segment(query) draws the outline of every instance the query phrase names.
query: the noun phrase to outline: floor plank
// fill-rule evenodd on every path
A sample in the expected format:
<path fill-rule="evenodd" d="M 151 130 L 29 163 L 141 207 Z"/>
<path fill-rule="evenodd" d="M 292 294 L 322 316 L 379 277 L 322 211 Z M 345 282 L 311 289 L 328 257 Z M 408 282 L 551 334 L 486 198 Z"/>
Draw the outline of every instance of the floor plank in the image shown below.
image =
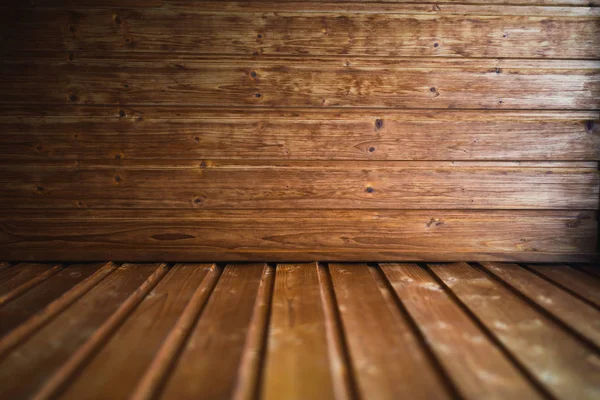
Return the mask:
<path fill-rule="evenodd" d="M 58 272 L 59 268 L 55 268 L 57 264 L 25 263 L 21 263 L 0 272 L 0 298 L 6 296 L 12 296 L 9 294 L 16 290 L 23 285 L 26 285 L 29 281 L 34 280 L 38 277 L 42 277 L 49 278 L 48 273 Z"/>
<path fill-rule="evenodd" d="M 69 359 L 118 308 L 156 269 L 156 265 L 129 265 L 125 264 L 100 282 L 96 286 L 18 347 L 0 360 L 0 387 L 5 398 L 22 398 L 31 396 Z"/>
<path fill-rule="evenodd" d="M 25 293 L 16 299 L 0 307 L 0 338 L 33 315 L 43 310 L 46 306 L 76 285 L 90 276 L 100 269 L 105 263 L 96 263 L 92 264 L 78 264 L 70 265 L 34 288 Z"/>
<path fill-rule="evenodd" d="M 146 370 L 164 339 L 174 325 L 193 294 L 209 272 L 211 265 L 185 264 L 177 264 L 169 272 L 145 298 L 132 314 L 87 366 L 79 374 L 74 382 L 61 394 L 60 398 L 69 399 L 125 399 L 129 397 Z M 113 366 L 120 365 L 118 369 Z"/>
<path fill-rule="evenodd" d="M 517 290 L 539 306 L 553 315 L 587 339 L 600 349 L 600 311 L 592 307 L 578 298 L 547 281 L 515 264 L 497 263 L 482 263 L 483 267 Z"/>
<path fill-rule="evenodd" d="M 546 265 L 530 265 L 529 268 L 531 268 L 552 281 L 598 307 L 600 307 L 600 281 L 591 278 L 586 274 L 568 266 Z"/>
<path fill-rule="evenodd" d="M 558 325 L 525 302 L 485 272 L 465 263 L 429 264 L 434 273 L 445 283 L 460 300 L 481 322 L 538 383 L 542 387 L 558 399 L 597 399 L 600 395 L 600 359 L 596 353 L 565 331 Z"/>
<path fill-rule="evenodd" d="M 497 348 L 495 344 L 460 307 L 427 270 L 415 264 L 381 264 L 381 268 L 405 307 L 453 382 L 464 399 L 502 399 L 517 398 L 540 399 L 544 398 L 530 383 L 504 354 Z"/>
<path fill-rule="evenodd" d="M 281 399 L 335 399 L 335 392 L 332 365 L 333 361 L 329 359 L 328 343 L 323 302 L 320 291 L 317 264 L 279 264 L 276 270 L 275 287 L 273 297 L 266 360 L 266 368 L 263 378 L 262 391 L 264 399 L 272 400 Z M 312 382 L 308 386 L 305 382 Z"/>
<path fill-rule="evenodd" d="M 391 399 L 405 398 L 418 399 L 432 398 L 441 399 L 450 398 L 450 394 L 447 390 L 444 383 L 409 324 L 397 308 L 390 295 L 383 292 L 372 267 L 368 267 L 364 264 L 334 264 L 328 264 L 345 334 L 347 338 L 352 370 L 356 380 L 360 396 L 366 398 Z"/>
<path fill-rule="evenodd" d="M 228 399 L 234 391 L 239 372 L 238 368 L 244 349 L 245 339 L 252 317 L 255 301 L 265 266 L 260 264 L 236 265 L 230 264 L 225 269 L 206 306 L 196 326 L 190 336 L 160 396 L 164 399 L 191 399 L 201 397 L 215 399 Z"/>

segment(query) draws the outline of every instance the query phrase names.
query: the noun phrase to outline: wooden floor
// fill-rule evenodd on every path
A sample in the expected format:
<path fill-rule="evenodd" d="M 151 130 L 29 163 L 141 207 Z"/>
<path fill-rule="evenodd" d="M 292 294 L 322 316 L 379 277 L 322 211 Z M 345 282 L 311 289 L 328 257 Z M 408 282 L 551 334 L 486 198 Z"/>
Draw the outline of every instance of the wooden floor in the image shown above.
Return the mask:
<path fill-rule="evenodd" d="M 600 399 L 600 269 L 592 266 L 522 265 L 501 263 L 405 264 L 120 264 L 110 263 L 62 265 L 46 263 L 0 264 L 0 399 L 38 398 L 103 399 L 199 398 L 336 399 L 352 398 L 379 399 L 457 398 L 474 399 Z"/>

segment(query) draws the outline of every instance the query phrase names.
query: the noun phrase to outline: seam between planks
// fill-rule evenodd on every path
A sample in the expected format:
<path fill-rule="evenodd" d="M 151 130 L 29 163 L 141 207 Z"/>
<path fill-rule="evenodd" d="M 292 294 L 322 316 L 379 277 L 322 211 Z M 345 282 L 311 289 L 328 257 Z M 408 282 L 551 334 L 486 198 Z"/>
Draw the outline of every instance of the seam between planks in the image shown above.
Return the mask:
<path fill-rule="evenodd" d="M 162 279 L 167 274 L 170 269 L 168 265 L 163 263 L 140 285 L 102 325 L 94 333 L 55 373 L 42 387 L 33 397 L 34 400 L 40 400 L 54 398 L 61 390 L 65 388 L 71 379 L 84 368 L 86 364 L 95 354 L 112 336 L 127 318 L 143 300 L 146 296 Z"/>
<path fill-rule="evenodd" d="M 529 306 L 553 322 L 569 335 L 573 336 L 583 344 L 588 347 L 593 351 L 600 352 L 600 348 L 590 340 L 570 326 L 567 322 L 564 321 L 552 312 L 534 301 L 518 289 L 497 275 L 491 270 L 477 262 L 469 264 L 488 275 L 494 280 L 507 289 L 517 297 L 523 301 Z M 515 264 L 529 272 L 529 269 L 524 268 L 520 265 L 515 263 Z M 562 291 L 562 286 L 557 288 Z M 566 291 L 564 292 L 570 295 L 572 294 Z"/>
<path fill-rule="evenodd" d="M 152 362 L 136 388 L 130 398 L 132 400 L 149 400 L 155 398 L 163 388 L 172 371 L 172 367 L 176 362 L 178 357 L 183 350 L 189 336 L 199 320 L 207 302 L 219 280 L 224 268 L 222 265 L 213 264 L 208 276 L 205 277 L 196 290 L 155 356 Z"/>
<path fill-rule="evenodd" d="M 434 271 L 430 269 L 426 263 L 419 263 L 445 291 L 451 299 L 474 323 L 477 327 L 514 366 L 537 391 L 544 397 L 551 399 L 556 399 L 536 378 L 512 353 L 509 349 L 505 347 L 502 343 L 496 336 L 469 308 L 452 290 Z"/>
<path fill-rule="evenodd" d="M 406 308 L 385 274 L 381 269 L 379 262 L 369 266 L 379 287 L 385 288 L 385 289 L 403 318 L 407 323 L 420 346 L 422 351 L 429 363 L 438 375 L 441 381 L 444 385 L 447 392 L 452 398 L 459 399 L 463 398 L 462 394 L 445 369 L 440 361 L 435 354 L 433 350 L 429 345 L 418 324 L 412 317 Z"/>
<path fill-rule="evenodd" d="M 538 276 L 548 282 L 570 294 L 580 300 L 587 304 L 595 309 L 600 311 L 600 307 L 585 297 L 580 295 L 580 294 L 564 285 L 541 273 L 532 268 L 530 268 L 525 264 L 519 263 L 520 266 Z M 595 254 L 599 254 L 600 248 Z M 600 241 L 600 234 L 597 239 Z M 559 264 L 566 266 L 568 264 Z M 598 215 L 597 218 L 598 221 Z"/>
<path fill-rule="evenodd" d="M 50 269 L 46 271 L 41 274 L 34 277 L 5 294 L 0 297 L 0 307 L 11 301 L 24 294 L 28 291 L 56 274 L 66 267 L 62 264 L 57 264 Z"/>
<path fill-rule="evenodd" d="M 72 288 L 67 292 L 51 303 L 40 312 L 34 315 L 0 340 L 0 360 L 11 350 L 27 339 L 57 316 L 118 268 L 118 265 L 108 261 L 106 264 L 92 275 Z"/>
<path fill-rule="evenodd" d="M 245 400 L 258 399 L 263 375 L 266 356 L 268 336 L 276 270 L 276 266 L 265 264 L 257 296 L 255 302 L 249 329 L 247 333 L 244 348 L 238 370 L 238 377 L 231 398 L 235 400 Z"/>
<path fill-rule="evenodd" d="M 326 333 L 329 357 L 329 363 L 334 381 L 333 384 L 334 392 L 337 399 L 356 399 L 360 398 L 357 382 L 353 371 L 349 349 L 341 318 L 328 264 L 317 262 L 316 264 L 318 280 L 321 298 L 321 304 L 323 309 L 326 327 Z M 338 363 L 337 367 L 333 366 Z"/>

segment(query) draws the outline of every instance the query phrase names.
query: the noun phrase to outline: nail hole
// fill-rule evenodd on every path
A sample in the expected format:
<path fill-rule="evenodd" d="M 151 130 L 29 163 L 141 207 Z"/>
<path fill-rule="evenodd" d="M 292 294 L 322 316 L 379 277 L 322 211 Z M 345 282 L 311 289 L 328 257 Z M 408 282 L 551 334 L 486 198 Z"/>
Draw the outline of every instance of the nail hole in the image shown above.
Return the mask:
<path fill-rule="evenodd" d="M 115 155 L 115 159 L 120 160 L 121 159 L 121 155 L 120 154 L 116 154 L 118 155 Z"/>
<path fill-rule="evenodd" d="M 114 18 L 114 22 L 117 24 L 121 24 L 121 19 L 119 15 L 115 15 Z"/>
<path fill-rule="evenodd" d="M 115 179 L 115 182 L 120 183 L 122 181 L 121 177 L 117 175 L 114 179 Z"/>
<path fill-rule="evenodd" d="M 375 190 L 371 187 L 367 187 L 366 190 L 367 193 L 373 193 L 374 191 Z"/>
<path fill-rule="evenodd" d="M 76 102 L 78 99 L 78 97 L 74 94 L 70 94 L 69 96 L 69 100 L 72 102 Z"/>
<path fill-rule="evenodd" d="M 262 34 L 257 34 L 257 38 L 260 39 L 263 37 Z"/>
<path fill-rule="evenodd" d="M 498 74 L 502 73 L 501 72 L 501 69 L 500 68 L 496 68 L 495 72 Z"/>
<path fill-rule="evenodd" d="M 368 151 L 372 153 L 373 152 L 375 151 L 375 147 L 369 147 Z"/>
<path fill-rule="evenodd" d="M 381 119 L 376 119 L 375 124 L 378 129 L 382 128 L 383 124 L 383 120 Z"/>
<path fill-rule="evenodd" d="M 201 167 L 199 168 L 206 168 L 207 165 L 206 162 L 202 161 L 199 166 Z"/>
<path fill-rule="evenodd" d="M 594 130 L 595 126 L 595 122 L 591 120 L 589 120 L 585 122 L 585 127 L 587 132 L 590 133 Z"/>
<path fill-rule="evenodd" d="M 254 71 L 252 71 L 250 75 L 251 75 L 252 78 L 256 78 L 257 77 L 257 73 Z"/>
<path fill-rule="evenodd" d="M 435 48 L 439 47 L 439 43 L 434 43 L 434 47 L 437 47 Z"/>
<path fill-rule="evenodd" d="M 45 190 L 42 186 L 36 186 L 36 190 L 39 192 L 41 192 Z"/>
<path fill-rule="evenodd" d="M 124 110 L 119 110 L 119 117 L 121 117 L 121 118 L 126 116 L 126 114 Z"/>
<path fill-rule="evenodd" d="M 199 198 L 195 198 L 194 201 L 195 204 L 199 204 L 203 201 Z"/>
<path fill-rule="evenodd" d="M 199 143 L 200 140 L 199 137 L 196 136 L 194 139 L 195 144 L 196 143 Z"/>
<path fill-rule="evenodd" d="M 261 94 L 260 93 L 256 93 L 255 96 L 256 98 L 260 98 L 261 96 Z"/>
<path fill-rule="evenodd" d="M 428 90 L 430 90 L 430 92 L 435 93 L 436 92 L 436 88 L 434 87 L 432 87 Z"/>

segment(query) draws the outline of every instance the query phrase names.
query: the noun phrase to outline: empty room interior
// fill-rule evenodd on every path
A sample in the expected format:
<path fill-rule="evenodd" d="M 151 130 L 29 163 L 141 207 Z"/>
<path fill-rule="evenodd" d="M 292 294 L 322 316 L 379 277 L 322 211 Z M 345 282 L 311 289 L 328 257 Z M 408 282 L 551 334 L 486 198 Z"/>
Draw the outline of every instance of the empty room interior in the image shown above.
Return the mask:
<path fill-rule="evenodd" d="M 600 157 L 600 0 L 304 0 L 4 0 L 0 6 L 0 399 L 87 399 L 380 400 L 412 399 L 513 400 L 519 399 L 600 400 L 600 259 L 599 255 Z"/>

